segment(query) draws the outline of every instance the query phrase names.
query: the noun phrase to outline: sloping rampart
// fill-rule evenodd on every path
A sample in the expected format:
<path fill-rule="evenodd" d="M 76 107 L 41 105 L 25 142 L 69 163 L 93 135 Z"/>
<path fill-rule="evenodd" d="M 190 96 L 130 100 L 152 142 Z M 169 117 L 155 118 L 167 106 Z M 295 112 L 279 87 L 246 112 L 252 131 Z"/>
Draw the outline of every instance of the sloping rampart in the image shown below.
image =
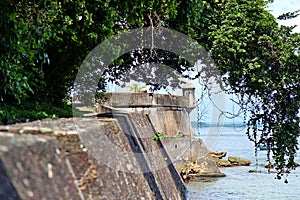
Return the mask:
<path fill-rule="evenodd" d="M 77 127 L 70 126 L 71 120 L 65 119 L 19 124 L 6 129 L 0 133 L 0 199 L 175 199 L 185 199 L 185 187 L 167 153 L 160 142 L 155 142 L 152 137 L 155 132 L 147 116 L 140 114 L 123 114 L 119 113 L 112 118 L 92 118 L 74 119 Z M 110 148 L 109 143 L 113 144 L 116 148 Z M 118 154 L 117 149 L 123 150 Z"/>

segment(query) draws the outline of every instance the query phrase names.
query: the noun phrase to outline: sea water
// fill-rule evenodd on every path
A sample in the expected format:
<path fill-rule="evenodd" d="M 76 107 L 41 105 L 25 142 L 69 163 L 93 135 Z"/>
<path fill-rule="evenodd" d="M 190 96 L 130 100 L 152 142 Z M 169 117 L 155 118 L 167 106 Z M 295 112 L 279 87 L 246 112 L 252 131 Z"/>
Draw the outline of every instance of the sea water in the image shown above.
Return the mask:
<path fill-rule="evenodd" d="M 264 167 L 267 162 L 267 151 L 258 151 L 257 156 L 255 156 L 255 150 L 254 145 L 250 142 L 245 134 L 245 128 L 241 127 L 206 127 L 199 130 L 198 137 L 200 138 L 207 144 L 208 148 L 219 151 L 226 151 L 229 156 L 241 157 L 253 161 L 250 166 L 239 167 L 221 168 L 221 172 L 225 173 L 227 177 L 219 178 L 203 178 L 187 184 L 187 199 L 194 200 L 220 200 L 285 200 L 296 200 L 300 199 L 300 167 L 293 171 L 286 177 L 284 177 L 280 180 L 276 179 L 276 175 L 275 171 L 269 173 Z M 296 162 L 300 163 L 300 152 L 298 152 L 298 157 L 296 158 Z M 249 170 L 255 170 L 261 172 L 253 173 L 249 173 Z M 284 183 L 285 178 L 288 180 L 288 184 Z M 194 131 L 198 132 L 196 128 Z"/>

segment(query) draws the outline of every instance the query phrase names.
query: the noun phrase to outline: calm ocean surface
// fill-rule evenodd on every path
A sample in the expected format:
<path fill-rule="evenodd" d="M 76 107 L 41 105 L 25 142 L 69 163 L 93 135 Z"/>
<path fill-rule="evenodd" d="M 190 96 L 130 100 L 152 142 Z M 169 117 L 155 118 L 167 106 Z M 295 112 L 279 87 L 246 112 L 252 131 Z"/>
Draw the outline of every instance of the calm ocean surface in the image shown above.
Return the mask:
<path fill-rule="evenodd" d="M 251 160 L 253 164 L 251 166 L 223 168 L 220 170 L 228 176 L 221 178 L 211 178 L 201 179 L 195 182 L 190 182 L 187 186 L 188 191 L 187 198 L 191 200 L 249 200 L 296 200 L 300 199 L 300 167 L 288 175 L 287 179 L 289 183 L 285 184 L 283 179 L 279 180 L 275 179 L 276 173 L 270 173 L 263 167 L 266 163 L 266 151 L 258 151 L 258 161 L 256 166 L 256 161 L 254 149 L 254 145 L 248 140 L 244 132 L 243 128 L 223 127 L 208 127 L 200 129 L 200 137 L 210 149 L 221 151 L 227 151 L 227 155 L 241 157 Z M 255 169 L 263 171 L 259 173 L 249 173 L 249 170 L 257 170 Z M 300 152 L 298 152 L 298 157 L 296 158 L 296 162 L 300 163 Z"/>

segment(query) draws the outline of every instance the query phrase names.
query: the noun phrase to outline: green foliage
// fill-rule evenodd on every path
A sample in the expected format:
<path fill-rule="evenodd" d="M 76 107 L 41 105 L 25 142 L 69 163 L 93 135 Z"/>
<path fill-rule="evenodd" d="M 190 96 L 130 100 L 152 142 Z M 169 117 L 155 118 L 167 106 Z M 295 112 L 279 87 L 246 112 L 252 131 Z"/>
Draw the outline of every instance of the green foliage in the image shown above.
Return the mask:
<path fill-rule="evenodd" d="M 142 92 L 144 88 L 145 90 L 146 86 L 142 85 L 144 86 L 140 86 L 137 84 L 132 84 L 126 87 L 128 88 L 132 91 L 136 93 L 138 92 Z"/>
<path fill-rule="evenodd" d="M 177 133 L 176 135 L 172 136 L 167 136 L 162 133 L 162 132 L 159 131 L 152 137 L 154 141 L 157 141 L 161 139 L 166 138 L 173 139 L 171 138 L 175 139 L 173 138 L 178 138 L 182 137 L 182 133 Z"/>
<path fill-rule="evenodd" d="M 47 57 L 43 49 L 43 47 L 48 37 L 48 33 L 44 33 L 44 27 L 38 27 L 38 20 L 35 19 L 36 16 L 32 16 L 29 12 L 34 6 L 29 3 L 20 3 L 12 1 L 8 1 L 3 5 L 1 14 L 2 20 L 0 23 L 1 26 L 0 33 L 1 38 L 0 43 L 0 80 L 1 78 L 0 91 L 1 101 L 16 101 L 20 103 L 21 99 L 34 94 L 34 89 L 35 89 L 41 86 L 37 84 L 43 84 L 43 79 L 40 70 L 35 70 L 38 64 L 44 63 L 47 61 Z M 38 79 L 39 83 L 34 80 Z"/>
<path fill-rule="evenodd" d="M 297 11 L 285 13 L 279 16 L 278 18 L 279 20 L 283 20 L 292 19 L 300 15 L 300 10 L 297 10 Z"/>
<path fill-rule="evenodd" d="M 25 105 L 6 105 L 0 106 L 0 123 L 5 123 L 3 124 L 19 122 L 24 122 L 27 120 L 33 120 L 45 118 L 53 118 L 68 117 L 72 117 L 73 113 L 71 105 L 66 105 L 62 107 L 58 107 L 50 105 L 46 103 L 41 104 L 35 103 L 29 103 Z M 80 116 L 81 116 L 81 112 L 78 112 L 74 114 Z"/>
<path fill-rule="evenodd" d="M 46 99 L 53 104 L 62 105 L 62 99 L 66 98 L 68 93 L 71 88 L 79 66 L 89 51 L 106 38 L 113 34 L 112 29 L 114 25 L 115 18 L 112 13 L 115 12 L 113 7 L 107 7 L 103 4 L 97 1 L 50 1 L 46 0 L 38 1 L 21 2 L 12 0 L 1 3 L 0 39 L 0 80 L 1 78 L 0 91 L 1 101 L 5 103 L 13 101 L 20 103 L 26 99 L 43 101 Z"/>
<path fill-rule="evenodd" d="M 211 31 L 208 38 L 212 43 L 210 50 L 215 61 L 224 76 L 223 80 L 228 89 L 227 92 L 240 94 L 241 97 L 239 103 L 246 113 L 250 113 L 248 124 L 247 136 L 257 145 L 262 144 L 270 146 L 276 166 L 280 176 L 284 172 L 294 168 L 293 164 L 298 144 L 297 139 L 299 136 L 299 114 L 300 90 L 300 73 L 299 68 L 300 60 L 297 52 L 300 39 L 299 34 L 293 33 L 291 27 L 279 27 L 274 17 L 265 10 L 266 5 L 264 1 L 228 1 L 219 16 L 221 20 L 215 30 Z"/>
<path fill-rule="evenodd" d="M 107 101 L 108 99 L 108 97 L 106 93 L 104 92 L 96 92 L 95 95 L 95 102 L 101 104 Z"/>
<path fill-rule="evenodd" d="M 164 134 L 163 134 L 159 132 L 152 137 L 154 141 L 157 141 L 165 137 Z"/>

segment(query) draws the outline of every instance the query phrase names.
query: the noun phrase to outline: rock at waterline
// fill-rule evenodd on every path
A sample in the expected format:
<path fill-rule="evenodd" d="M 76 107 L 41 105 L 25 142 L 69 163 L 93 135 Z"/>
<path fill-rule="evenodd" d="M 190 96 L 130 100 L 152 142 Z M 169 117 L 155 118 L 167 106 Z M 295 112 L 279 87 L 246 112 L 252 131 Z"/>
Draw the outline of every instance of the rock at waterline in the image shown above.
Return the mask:
<path fill-rule="evenodd" d="M 227 160 L 220 159 L 216 161 L 217 166 L 220 167 L 230 167 L 233 165 Z"/>
<path fill-rule="evenodd" d="M 251 161 L 243 158 L 238 157 L 228 156 L 228 160 L 223 159 L 225 156 L 226 158 L 227 153 L 226 151 L 222 151 L 220 152 L 211 150 L 210 153 L 210 154 L 214 160 L 218 167 L 224 167 L 241 166 L 249 166 L 251 163 Z"/>
<path fill-rule="evenodd" d="M 204 165 L 208 165 L 209 164 L 205 162 L 199 163 L 197 159 L 193 158 L 191 158 L 188 162 L 181 166 L 177 166 L 177 170 L 178 170 L 184 182 L 188 182 L 191 180 L 195 180 L 196 178 L 203 177 L 222 177 L 226 176 L 225 174 L 218 172 L 214 172 L 216 173 L 208 172 L 205 168 L 207 167 Z"/>
<path fill-rule="evenodd" d="M 265 166 L 265 168 L 269 169 L 273 169 L 274 168 L 274 164 L 270 162 L 268 162 Z"/>
<path fill-rule="evenodd" d="M 210 151 L 210 155 L 214 158 L 223 159 L 221 158 L 226 157 L 227 153 L 226 151 L 220 151 L 222 152 L 215 151 L 211 150 L 213 151 Z"/>
<path fill-rule="evenodd" d="M 243 158 L 238 157 L 234 157 L 230 156 L 229 155 L 228 160 L 232 165 L 233 166 L 249 166 L 251 163 L 251 161 Z"/>

